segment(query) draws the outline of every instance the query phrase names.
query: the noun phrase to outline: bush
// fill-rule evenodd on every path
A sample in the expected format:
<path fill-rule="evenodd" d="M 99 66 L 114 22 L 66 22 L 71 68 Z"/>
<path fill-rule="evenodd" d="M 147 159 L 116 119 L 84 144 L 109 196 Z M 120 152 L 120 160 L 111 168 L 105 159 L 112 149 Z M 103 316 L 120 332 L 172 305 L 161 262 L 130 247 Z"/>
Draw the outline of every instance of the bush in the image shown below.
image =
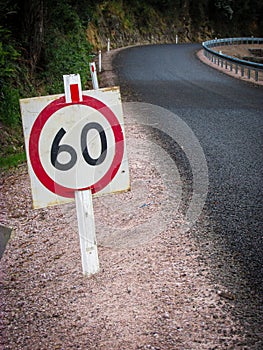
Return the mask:
<path fill-rule="evenodd" d="M 3 84 L 1 87 L 1 96 L 0 115 L 0 119 L 3 124 L 10 126 L 14 125 L 18 125 L 20 122 L 19 98 L 20 96 L 18 89 L 14 88 L 11 84 Z"/>
<path fill-rule="evenodd" d="M 50 2 L 47 13 L 50 15 L 45 21 L 44 41 L 40 43 L 41 51 L 33 70 L 31 61 L 27 51 L 28 43 L 26 40 L 29 38 L 23 32 L 11 31 L 0 26 L 0 125 L 1 129 L 0 150 L 0 167 L 7 166 L 11 166 L 25 160 L 23 136 L 19 104 L 19 99 L 22 98 L 50 94 L 63 93 L 63 74 L 80 74 L 83 88 L 85 88 L 88 80 L 90 80 L 89 65 L 91 46 L 87 41 L 85 29 L 78 14 L 70 4 L 70 2 L 64 1 L 56 4 Z M 21 12 L 17 11 L 21 24 L 16 27 L 21 29 L 23 20 Z"/>
<path fill-rule="evenodd" d="M 19 94 L 17 89 L 15 86 L 15 81 L 18 70 L 18 58 L 20 55 L 16 49 L 11 39 L 11 35 L 9 31 L 1 27 L 0 28 L 0 34 L 1 38 L 0 45 L 0 121 L 7 125 L 18 124 L 19 120 L 19 107 L 18 102 Z"/>
<path fill-rule="evenodd" d="M 15 77 L 16 73 L 17 65 L 17 59 L 20 55 L 18 51 L 15 49 L 14 44 L 11 39 L 11 33 L 6 29 L 0 26 L 0 83 L 2 84 L 7 80 L 9 80 Z"/>
<path fill-rule="evenodd" d="M 49 45 L 47 47 L 45 51 L 45 62 L 46 60 L 45 70 L 43 77 L 46 82 L 46 91 L 48 94 L 59 93 L 63 93 L 63 75 L 68 74 L 75 74 L 79 73 L 81 78 L 83 88 L 84 88 L 89 78 L 89 66 L 91 47 L 87 41 L 83 30 L 74 33 L 64 34 L 60 32 L 56 29 L 50 37 Z"/>

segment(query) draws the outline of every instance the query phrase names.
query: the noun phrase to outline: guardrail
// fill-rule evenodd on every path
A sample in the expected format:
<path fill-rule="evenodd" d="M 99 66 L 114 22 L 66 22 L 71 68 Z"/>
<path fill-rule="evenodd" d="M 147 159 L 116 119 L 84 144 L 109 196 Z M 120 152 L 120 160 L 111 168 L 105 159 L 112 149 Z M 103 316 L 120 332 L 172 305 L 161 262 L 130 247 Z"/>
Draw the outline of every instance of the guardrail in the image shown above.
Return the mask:
<path fill-rule="evenodd" d="M 251 71 L 254 71 L 253 77 L 255 81 L 259 81 L 259 72 L 263 72 L 263 64 L 253 62 L 232 57 L 222 53 L 213 50 L 214 47 L 223 46 L 246 44 L 263 44 L 263 38 L 248 38 L 236 38 L 216 39 L 208 41 L 202 43 L 203 51 L 204 55 L 212 62 L 223 68 L 233 71 L 237 74 L 240 72 L 242 77 L 244 77 L 246 73 L 248 79 L 252 79 Z"/>

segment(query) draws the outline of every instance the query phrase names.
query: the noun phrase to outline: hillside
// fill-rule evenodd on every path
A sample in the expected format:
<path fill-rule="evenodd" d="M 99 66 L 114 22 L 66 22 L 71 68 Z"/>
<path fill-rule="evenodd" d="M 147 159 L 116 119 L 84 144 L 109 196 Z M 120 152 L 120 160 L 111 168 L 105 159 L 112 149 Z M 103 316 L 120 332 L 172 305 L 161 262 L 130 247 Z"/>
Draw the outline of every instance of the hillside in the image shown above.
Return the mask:
<path fill-rule="evenodd" d="M 141 1 L 134 0 L 130 1 L 102 1 L 97 3 L 95 12 L 87 27 L 87 31 L 88 39 L 95 49 L 106 48 L 107 38 L 111 38 L 113 47 L 118 47 L 132 44 L 159 43 L 168 43 L 175 42 L 176 35 L 178 35 L 179 42 L 200 42 L 216 36 L 218 37 L 237 36 L 259 36 L 263 28 L 262 22 L 263 6 L 260 1 L 239 1 L 237 5 L 232 0 L 218 1 L 205 0 L 199 1 L 153 1 Z"/>

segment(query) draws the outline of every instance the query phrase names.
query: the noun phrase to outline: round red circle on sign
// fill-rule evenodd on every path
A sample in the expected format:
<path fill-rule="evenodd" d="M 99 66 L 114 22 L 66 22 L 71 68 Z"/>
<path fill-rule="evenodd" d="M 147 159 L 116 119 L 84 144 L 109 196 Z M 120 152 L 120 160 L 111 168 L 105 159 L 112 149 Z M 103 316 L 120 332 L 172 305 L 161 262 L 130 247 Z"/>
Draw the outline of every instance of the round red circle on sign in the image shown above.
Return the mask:
<path fill-rule="evenodd" d="M 81 188 L 69 188 L 56 183 L 46 172 L 42 164 L 39 152 L 39 143 L 41 132 L 45 124 L 54 113 L 62 108 L 67 107 L 76 103 L 66 103 L 64 96 L 48 104 L 40 113 L 34 123 L 30 133 L 29 144 L 29 154 L 32 167 L 39 181 L 48 189 L 52 192 L 63 197 L 74 198 L 74 191 L 90 190 L 95 193 L 101 190 L 111 182 L 119 170 L 122 160 L 124 152 L 124 141 L 122 129 L 118 119 L 109 107 L 101 101 L 91 96 L 83 95 L 83 101 L 76 104 L 85 105 L 94 109 L 101 113 L 107 120 L 111 126 L 113 132 L 115 143 L 115 153 L 111 165 L 102 178 L 95 183 L 87 187 Z"/>

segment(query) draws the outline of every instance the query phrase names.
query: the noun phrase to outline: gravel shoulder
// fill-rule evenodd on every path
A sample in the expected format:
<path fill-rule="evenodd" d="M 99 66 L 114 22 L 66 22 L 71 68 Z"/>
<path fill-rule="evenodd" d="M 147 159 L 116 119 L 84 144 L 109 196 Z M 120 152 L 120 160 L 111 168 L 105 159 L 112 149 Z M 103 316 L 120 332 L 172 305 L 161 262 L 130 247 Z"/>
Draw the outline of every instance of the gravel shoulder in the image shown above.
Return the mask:
<path fill-rule="evenodd" d="M 88 278 L 82 276 L 75 208 L 74 203 L 37 210 L 32 209 L 29 177 L 26 166 L 1 174 L 0 220 L 2 224 L 13 227 L 13 233 L 0 263 L 0 349 L 21 349 L 39 350 L 50 349 L 128 349 L 260 349 L 262 343 L 257 330 L 252 331 L 232 315 L 235 307 L 235 296 L 223 286 L 211 280 L 212 271 L 205 260 L 193 235 L 179 229 L 185 220 L 179 214 L 171 218 L 157 233 L 153 230 L 156 216 L 165 214 L 159 204 L 168 197 L 161 175 L 147 153 L 146 159 L 135 154 L 138 143 L 147 143 L 147 135 L 132 120 L 133 116 L 126 115 L 127 126 L 126 131 L 128 154 L 131 178 L 131 192 L 93 199 L 99 249 L 100 273 Z M 114 86 L 116 82 L 111 62 L 116 51 L 105 55 L 103 63 L 104 71 L 100 77 L 100 86 Z"/>

